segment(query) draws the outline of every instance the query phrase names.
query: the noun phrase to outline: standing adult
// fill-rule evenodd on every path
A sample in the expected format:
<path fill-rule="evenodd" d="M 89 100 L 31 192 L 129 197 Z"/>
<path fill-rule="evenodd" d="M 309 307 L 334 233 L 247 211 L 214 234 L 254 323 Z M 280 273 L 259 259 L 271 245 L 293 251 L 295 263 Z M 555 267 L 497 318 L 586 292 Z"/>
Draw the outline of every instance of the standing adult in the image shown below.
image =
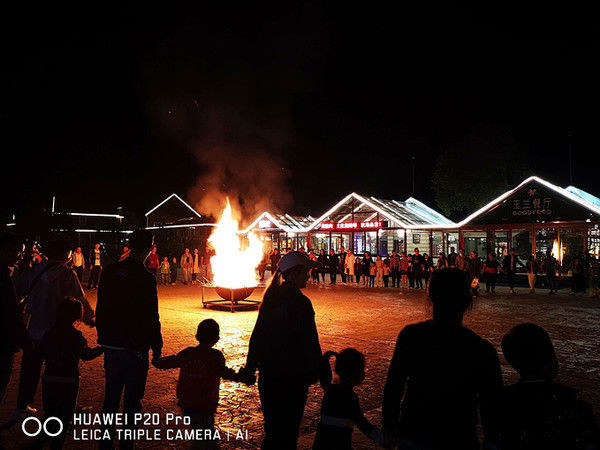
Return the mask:
<path fill-rule="evenodd" d="M 410 266 L 410 262 L 406 256 L 404 252 L 402 252 L 400 256 L 399 267 L 399 271 L 402 283 L 402 288 L 408 288 L 409 283 L 408 282 L 408 274 Z"/>
<path fill-rule="evenodd" d="M 101 272 L 104 265 L 104 254 L 101 249 L 99 243 L 95 243 L 94 247 L 90 252 L 89 262 L 90 270 L 90 275 L 88 283 L 88 289 L 94 289 L 97 287 Z"/>
<path fill-rule="evenodd" d="M 477 416 L 481 417 L 484 441 L 498 445 L 498 402 L 502 387 L 502 378 L 498 355 L 492 344 L 462 325 L 464 313 L 471 307 L 473 300 L 469 287 L 468 276 L 465 272 L 450 268 L 434 272 L 428 288 L 428 295 L 433 307 L 433 319 L 406 326 L 399 334 L 390 366 L 384 391 L 382 415 L 384 430 L 388 436 L 396 435 L 400 440 L 400 448 L 475 450 L 481 448 L 477 435 Z"/>
<path fill-rule="evenodd" d="M 414 281 L 415 279 L 415 288 L 419 289 L 423 289 L 422 276 L 423 278 L 423 260 L 418 248 L 415 248 L 415 252 L 413 256 L 413 268 L 412 266 Z"/>
<path fill-rule="evenodd" d="M 135 428 L 133 421 L 133 414 L 141 412 L 141 401 L 144 395 L 149 363 L 148 351 L 152 348 L 152 358 L 160 357 L 162 345 L 161 326 L 159 319 L 156 278 L 144 268 L 144 262 L 153 247 L 153 235 L 147 230 L 136 230 L 131 235 L 129 243 L 131 249 L 129 257 L 106 267 L 99 286 L 97 304 L 97 321 L 98 343 L 104 347 L 105 395 L 102 413 L 117 414 L 123 396 L 123 412 L 127 415 L 128 427 Z M 100 448 L 111 448 L 115 429 L 108 427 L 112 439 L 100 441 Z M 121 441 L 121 448 L 133 448 L 133 440 Z"/>
<path fill-rule="evenodd" d="M 348 250 L 345 258 L 344 265 L 344 269 L 343 269 L 346 275 L 348 283 L 351 285 L 353 282 L 355 270 L 355 258 L 351 250 Z"/>
<path fill-rule="evenodd" d="M 180 259 L 180 264 L 183 274 L 184 281 L 184 285 L 190 284 L 191 280 L 191 275 L 192 271 L 193 259 L 191 254 L 189 248 L 185 248 L 184 252 Z"/>
<path fill-rule="evenodd" d="M 457 257 L 458 259 L 458 255 L 455 250 L 455 247 L 451 247 L 450 249 L 450 253 L 448 254 L 447 259 L 448 267 L 456 267 L 457 263 L 456 262 Z"/>
<path fill-rule="evenodd" d="M 199 279 L 202 275 L 203 271 L 201 258 L 199 252 L 200 251 L 195 247 L 192 257 L 193 261 L 192 266 L 192 284 L 195 284 L 200 281 Z"/>
<path fill-rule="evenodd" d="M 145 263 L 148 270 L 157 280 L 157 274 L 160 264 L 160 259 L 157 253 L 157 247 L 153 246 L 150 253 L 146 259 Z"/>
<path fill-rule="evenodd" d="M 558 291 L 557 286 L 556 276 L 556 272 L 559 267 L 559 263 L 553 255 L 551 249 L 547 249 L 546 256 L 544 264 L 544 268 L 546 275 L 547 284 L 549 289 L 549 295 L 557 294 Z"/>
<path fill-rule="evenodd" d="M 579 293 L 585 293 L 585 285 L 586 267 L 585 263 L 583 259 L 580 255 L 576 255 L 573 261 L 571 267 L 572 277 L 572 281 L 571 296 Z"/>
<path fill-rule="evenodd" d="M 344 247 L 342 246 L 340 250 L 340 254 L 338 255 L 339 269 L 341 276 L 342 282 L 345 286 L 346 282 L 345 261 L 346 255 L 347 255 Z"/>
<path fill-rule="evenodd" d="M 202 276 L 207 280 L 211 280 L 212 278 L 211 258 L 213 255 L 212 250 L 206 245 L 204 250 L 201 256 L 201 260 L 200 261 L 202 269 Z M 266 255 L 263 256 L 264 264 L 261 260 L 261 265 L 262 263 L 265 268 L 266 266 Z M 264 278 L 264 269 L 262 269 L 261 280 Z"/>
<path fill-rule="evenodd" d="M 78 278 L 80 283 L 83 283 L 83 272 L 85 268 L 85 259 L 81 247 L 77 247 L 75 251 L 72 256 L 72 267 L 76 274 Z"/>
<path fill-rule="evenodd" d="M 495 294 L 495 290 L 497 278 L 498 273 L 503 270 L 500 264 L 496 259 L 493 253 L 490 252 L 484 264 L 483 270 L 485 274 L 486 288 L 486 293 L 490 293 Z"/>
<path fill-rule="evenodd" d="M 384 262 L 381 257 L 380 255 L 377 255 L 375 262 L 376 275 L 375 284 L 376 287 L 383 287 L 384 266 Z"/>
<path fill-rule="evenodd" d="M 324 249 L 321 249 L 318 256 L 318 262 L 321 266 L 317 269 L 321 276 L 322 282 L 325 283 L 325 275 L 327 271 L 328 262 L 328 258 Z"/>
<path fill-rule="evenodd" d="M 514 289 L 516 277 L 517 270 L 519 265 L 523 268 L 523 265 L 518 258 L 515 252 L 515 248 L 510 248 L 509 253 L 503 260 L 503 271 L 507 274 L 510 292 L 511 295 L 515 293 Z"/>
<path fill-rule="evenodd" d="M 389 264 L 390 268 L 392 283 L 392 287 L 400 287 L 400 259 L 396 251 L 393 251 Z"/>
<path fill-rule="evenodd" d="M 40 342 L 45 333 L 52 328 L 55 323 L 58 306 L 66 297 L 71 297 L 80 301 L 84 309 L 83 322 L 90 326 L 94 325 L 94 313 L 87 299 L 75 272 L 66 266 L 70 250 L 69 246 L 63 239 L 48 243 L 46 252 L 47 260 L 35 265 L 31 269 L 24 272 L 15 280 L 15 286 L 17 298 L 25 298 L 25 314 L 28 325 L 28 332 L 35 345 Z M 34 351 L 24 351 L 21 362 L 20 376 L 17 403 L 14 419 L 18 419 L 36 410 L 29 406 L 33 401 L 37 390 L 42 364 L 42 360 L 38 352 Z"/>
<path fill-rule="evenodd" d="M 463 271 L 467 271 L 468 269 L 468 259 L 465 254 L 465 250 L 461 248 L 457 257 L 456 258 L 454 263 L 456 268 Z"/>
<path fill-rule="evenodd" d="M 0 238 L 0 403 L 2 402 L 11 376 L 14 354 L 21 349 L 31 350 L 31 340 L 28 334 L 19 308 L 11 276 L 11 266 L 14 266 L 18 250 L 16 239 L 8 234 L 2 234 Z"/>
<path fill-rule="evenodd" d="M 526 264 L 527 276 L 531 294 L 535 293 L 535 284 L 536 278 L 539 268 L 535 255 L 530 255 L 530 256 Z"/>
<path fill-rule="evenodd" d="M 336 284 L 338 268 L 339 262 L 338 257 L 334 251 L 335 250 L 331 249 L 330 252 L 327 263 L 330 276 L 330 282 L 331 286 Z"/>
<path fill-rule="evenodd" d="M 321 356 L 321 350 L 315 320 L 315 315 L 311 302 L 300 290 L 306 286 L 309 269 L 317 266 L 300 252 L 290 252 L 283 257 L 273 278 L 263 297 L 256 323 L 250 339 L 249 348 L 245 371 L 251 378 L 258 367 L 259 373 L 258 385 L 264 418 L 265 437 L 261 448 L 281 450 L 296 448 L 300 424 L 306 403 L 309 385 L 318 381 L 318 368 Z"/>

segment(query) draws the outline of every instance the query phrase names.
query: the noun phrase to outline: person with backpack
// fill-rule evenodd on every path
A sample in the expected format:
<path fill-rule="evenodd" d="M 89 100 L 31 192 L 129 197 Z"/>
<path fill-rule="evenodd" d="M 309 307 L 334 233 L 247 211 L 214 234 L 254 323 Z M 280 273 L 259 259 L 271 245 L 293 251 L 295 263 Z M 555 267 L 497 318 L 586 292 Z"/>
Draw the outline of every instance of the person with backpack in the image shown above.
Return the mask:
<path fill-rule="evenodd" d="M 58 308 L 65 297 L 74 298 L 80 301 L 83 306 L 83 316 L 82 321 L 89 326 L 94 326 L 94 311 L 87 300 L 83 289 L 75 272 L 66 266 L 70 250 L 70 246 L 64 240 L 57 240 L 48 243 L 46 253 L 48 259 L 34 266 L 20 275 L 15 281 L 15 286 L 17 297 L 23 299 L 28 332 L 34 344 L 32 351 L 24 351 L 21 362 L 20 375 L 17 402 L 17 407 L 13 416 L 13 420 L 19 420 L 37 411 L 31 405 L 34 400 L 38 385 L 43 361 L 35 350 L 45 333 L 55 325 Z"/>

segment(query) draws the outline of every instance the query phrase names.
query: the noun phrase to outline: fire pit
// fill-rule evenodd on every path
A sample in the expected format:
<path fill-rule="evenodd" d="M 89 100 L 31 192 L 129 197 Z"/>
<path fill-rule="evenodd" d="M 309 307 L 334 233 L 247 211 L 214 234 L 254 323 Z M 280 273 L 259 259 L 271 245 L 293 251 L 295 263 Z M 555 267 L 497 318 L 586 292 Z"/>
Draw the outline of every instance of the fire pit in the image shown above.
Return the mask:
<path fill-rule="evenodd" d="M 238 310 L 250 310 L 258 308 L 261 301 L 249 299 L 248 298 L 254 291 L 257 287 L 247 287 L 233 288 L 214 286 L 217 295 L 221 297 L 221 299 L 209 300 L 205 298 L 205 287 L 210 287 L 202 284 L 202 303 L 204 308 L 210 308 L 234 312 Z"/>
<path fill-rule="evenodd" d="M 263 242 L 253 233 L 240 233 L 237 221 L 233 217 L 231 205 L 228 198 L 225 208 L 217 225 L 213 230 L 208 240 L 208 245 L 214 250 L 214 254 L 210 259 L 211 271 L 213 275 L 212 280 L 205 280 L 202 284 L 202 301 L 204 308 L 211 307 L 230 310 L 255 309 L 261 301 L 247 299 L 259 284 L 257 269 L 263 257 Z M 205 300 L 204 287 L 213 287 L 221 299 Z"/>
<path fill-rule="evenodd" d="M 245 287 L 235 288 L 219 287 L 215 287 L 216 292 L 222 299 L 236 303 L 240 301 L 244 300 L 251 295 L 255 288 L 256 287 Z"/>

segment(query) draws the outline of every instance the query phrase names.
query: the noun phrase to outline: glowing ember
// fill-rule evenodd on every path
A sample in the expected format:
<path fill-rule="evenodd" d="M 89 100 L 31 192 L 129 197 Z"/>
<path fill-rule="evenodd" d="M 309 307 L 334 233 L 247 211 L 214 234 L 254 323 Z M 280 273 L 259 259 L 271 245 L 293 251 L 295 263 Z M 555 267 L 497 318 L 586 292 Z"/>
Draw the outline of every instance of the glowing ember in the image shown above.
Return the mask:
<path fill-rule="evenodd" d="M 263 255 L 263 245 L 259 238 L 253 233 L 247 233 L 247 243 L 242 241 L 241 237 L 238 233 L 238 222 L 233 219 L 231 206 L 227 198 L 227 204 L 218 223 L 208 240 L 211 244 L 215 251 L 215 255 L 211 258 L 211 264 L 214 277 L 214 281 L 217 286 L 230 288 L 253 287 L 259 283 L 256 269 L 260 263 Z"/>

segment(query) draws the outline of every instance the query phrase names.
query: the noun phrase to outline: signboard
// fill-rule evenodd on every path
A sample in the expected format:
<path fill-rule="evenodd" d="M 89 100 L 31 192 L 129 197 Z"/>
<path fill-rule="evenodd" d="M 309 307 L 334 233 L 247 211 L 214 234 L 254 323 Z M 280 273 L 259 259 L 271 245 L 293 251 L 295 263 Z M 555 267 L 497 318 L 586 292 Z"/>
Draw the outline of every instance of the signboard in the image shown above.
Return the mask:
<path fill-rule="evenodd" d="M 321 224 L 320 228 L 321 230 L 342 231 L 367 231 L 378 230 L 382 228 L 387 227 L 387 221 L 368 221 L 364 222 L 341 222 L 337 223 L 331 222 L 325 222 Z"/>
<path fill-rule="evenodd" d="M 581 221 L 598 219 L 598 215 L 585 208 L 574 201 L 533 180 L 486 212 L 472 219 L 468 224 L 505 224 L 532 223 L 558 221 Z"/>

